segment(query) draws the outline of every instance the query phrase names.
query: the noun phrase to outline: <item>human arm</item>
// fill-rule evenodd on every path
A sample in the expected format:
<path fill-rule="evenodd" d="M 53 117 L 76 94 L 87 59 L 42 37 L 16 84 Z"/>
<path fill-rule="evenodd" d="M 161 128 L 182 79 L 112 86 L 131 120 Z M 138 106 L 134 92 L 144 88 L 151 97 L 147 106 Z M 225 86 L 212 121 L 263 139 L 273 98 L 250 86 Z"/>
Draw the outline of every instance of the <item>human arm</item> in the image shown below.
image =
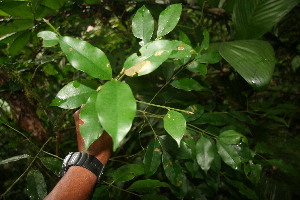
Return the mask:
<path fill-rule="evenodd" d="M 71 166 L 66 173 L 44 200 L 63 200 L 67 199 L 78 200 L 84 200 L 89 198 L 91 193 L 92 193 L 97 180 L 97 178 L 95 174 L 84 168 L 79 166 Z M 94 156 L 105 166 L 110 157 L 112 148 L 112 139 L 110 135 L 105 132 L 104 131 L 100 138 L 95 141 L 88 149 L 87 153 Z M 84 141 L 81 135 L 78 127 L 84 123 L 79 119 L 79 110 L 74 114 L 74 118 L 76 127 L 78 146 L 78 151 L 83 153 L 84 145 Z"/>

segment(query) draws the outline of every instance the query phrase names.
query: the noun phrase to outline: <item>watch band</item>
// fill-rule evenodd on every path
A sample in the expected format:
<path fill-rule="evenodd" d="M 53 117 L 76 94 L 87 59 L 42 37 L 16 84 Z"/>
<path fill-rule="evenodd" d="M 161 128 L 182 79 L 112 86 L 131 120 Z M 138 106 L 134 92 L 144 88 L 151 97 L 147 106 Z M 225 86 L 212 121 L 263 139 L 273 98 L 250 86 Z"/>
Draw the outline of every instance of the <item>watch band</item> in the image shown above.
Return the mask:
<path fill-rule="evenodd" d="M 70 152 L 65 158 L 62 165 L 62 169 L 60 175 L 62 177 L 63 177 L 71 166 L 79 166 L 83 167 L 87 169 L 93 173 L 97 176 L 97 182 L 96 186 L 98 186 L 100 181 L 100 177 L 103 171 L 104 167 L 104 165 L 95 157 L 89 154 L 82 152 Z"/>

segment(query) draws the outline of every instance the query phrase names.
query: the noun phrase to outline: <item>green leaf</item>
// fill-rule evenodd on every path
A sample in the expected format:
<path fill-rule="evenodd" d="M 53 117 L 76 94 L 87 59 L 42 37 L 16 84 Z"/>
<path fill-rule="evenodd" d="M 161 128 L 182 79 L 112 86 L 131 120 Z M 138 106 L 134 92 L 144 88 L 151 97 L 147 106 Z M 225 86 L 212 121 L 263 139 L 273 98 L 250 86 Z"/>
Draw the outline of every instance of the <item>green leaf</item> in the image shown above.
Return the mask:
<path fill-rule="evenodd" d="M 196 144 L 195 140 L 191 137 L 190 136 L 188 137 L 183 137 L 181 141 L 179 152 L 179 155 L 178 153 L 177 158 L 184 159 L 195 159 L 196 157 Z"/>
<path fill-rule="evenodd" d="M 294 7 L 299 3 L 299 0 L 255 0 L 247 1 L 236 1 L 233 13 L 233 22 L 236 28 L 236 37 L 240 39 L 255 39 L 259 38 L 268 31 L 275 25 Z M 261 50 L 264 50 L 263 46 Z"/>
<path fill-rule="evenodd" d="M 188 65 L 187 68 L 189 71 L 199 73 L 201 75 L 205 76 L 207 73 L 207 66 L 203 64 L 197 60 L 195 60 L 195 61 Z"/>
<path fill-rule="evenodd" d="M 263 167 L 259 164 L 254 164 L 250 159 L 249 164 L 245 165 L 244 170 L 245 174 L 249 180 L 253 183 L 258 183 L 260 179 L 262 168 Z"/>
<path fill-rule="evenodd" d="M 188 37 L 184 32 L 180 31 L 179 36 L 179 40 L 188 45 L 191 45 L 191 42 L 189 38 Z"/>
<path fill-rule="evenodd" d="M 28 2 L 24 1 L 1 1 L 0 3 L 0 7 L 2 11 L 3 11 L 11 16 L 17 17 L 21 17 L 23 19 L 33 19 L 33 15 L 30 4 Z"/>
<path fill-rule="evenodd" d="M 196 154 L 197 161 L 202 170 L 204 170 L 207 174 L 207 172 L 210 168 L 212 163 L 213 163 L 215 155 L 215 149 L 213 141 L 212 141 L 208 139 L 204 136 L 203 136 L 197 141 L 196 148 Z"/>
<path fill-rule="evenodd" d="M 181 41 L 173 40 L 172 42 L 174 46 L 173 45 L 173 50 L 170 56 L 170 58 L 177 59 L 177 60 L 179 59 L 190 58 L 193 54 L 197 54 L 195 50 L 193 50 L 193 48 L 187 44 Z"/>
<path fill-rule="evenodd" d="M 44 179 L 43 175 L 37 170 L 32 170 L 28 173 L 27 178 L 27 193 L 31 200 L 37 200 L 44 199 L 44 198 L 47 194 L 47 186 Z"/>
<path fill-rule="evenodd" d="M 172 86 L 178 89 L 181 89 L 186 91 L 190 91 L 194 90 L 195 91 L 199 91 L 203 90 L 203 87 L 195 80 L 191 78 L 181 78 L 176 80 L 171 83 Z"/>
<path fill-rule="evenodd" d="M 59 40 L 56 34 L 56 33 L 49 31 L 42 31 L 38 33 L 37 36 L 42 38 L 43 40 L 43 47 L 51 47 L 57 45 Z"/>
<path fill-rule="evenodd" d="M 197 57 L 197 61 L 200 63 L 206 63 L 213 64 L 218 63 L 221 59 L 221 57 L 219 53 L 215 52 L 206 52 L 208 53 L 198 55 Z"/>
<path fill-rule="evenodd" d="M 163 10 L 159 16 L 158 25 L 157 36 L 158 38 L 163 36 L 167 34 L 173 30 L 177 24 L 180 18 L 182 8 L 181 4 L 175 4 L 168 6 L 164 11 Z"/>
<path fill-rule="evenodd" d="M 254 190 L 251 189 L 241 182 L 238 181 L 230 180 L 229 183 L 239 190 L 240 193 L 249 199 L 253 200 L 257 200 L 259 199 L 256 194 Z"/>
<path fill-rule="evenodd" d="M 142 200 L 167 200 L 169 199 L 165 196 L 157 194 L 145 194 L 147 195 L 143 195 L 141 199 Z"/>
<path fill-rule="evenodd" d="M 231 144 L 237 144 L 243 141 L 245 141 L 247 144 L 247 138 L 243 135 L 242 134 L 237 132 L 233 130 L 228 130 L 223 132 L 219 135 L 218 140 L 224 142 L 222 143 Z"/>
<path fill-rule="evenodd" d="M 205 29 L 203 32 L 203 40 L 200 47 L 200 52 L 204 50 L 207 50 L 209 46 L 209 40 L 210 40 L 209 36 L 209 32 Z"/>
<path fill-rule="evenodd" d="M 74 109 L 79 107 L 86 102 L 91 95 L 97 92 L 93 89 L 84 85 L 77 81 L 72 81 L 62 88 L 58 93 L 56 97 L 50 105 L 53 106 L 57 106 L 61 108 L 68 109 Z"/>
<path fill-rule="evenodd" d="M 292 68 L 294 72 L 300 67 L 300 56 L 298 55 L 294 57 L 291 63 Z"/>
<path fill-rule="evenodd" d="M 109 62 L 105 54 L 99 49 L 84 41 L 74 38 L 65 36 L 58 39 L 62 50 L 65 54 L 70 63 L 73 67 L 86 73 L 93 77 L 98 78 L 104 80 L 110 80 L 112 77 L 112 70 Z"/>
<path fill-rule="evenodd" d="M 220 45 L 219 51 L 221 55 L 241 76 L 251 85 L 258 88 L 265 86 L 270 82 L 274 70 L 275 62 L 275 58 L 274 51 L 272 47 L 269 43 L 265 41 L 251 40 L 246 40 L 242 41 L 225 42 Z"/>
<path fill-rule="evenodd" d="M 60 176 L 60 173 L 62 164 L 62 160 L 57 159 L 52 157 L 41 157 L 40 160 L 41 160 L 43 165 L 48 169 L 53 172 L 56 176 Z"/>
<path fill-rule="evenodd" d="M 13 162 L 26 158 L 30 157 L 30 156 L 26 154 L 22 154 L 22 155 L 15 156 L 8 158 L 4 160 L 2 160 L 0 161 L 0 165 L 6 164 L 12 162 Z"/>
<path fill-rule="evenodd" d="M 131 180 L 135 177 L 144 174 L 144 166 L 140 164 L 129 164 L 121 167 L 114 171 L 113 176 L 113 180 L 116 182 L 122 182 Z"/>
<path fill-rule="evenodd" d="M 23 31 L 33 27 L 34 25 L 34 23 L 32 19 L 17 19 L 7 22 L 3 20 L 1 21 L 0 22 L 0 35 L 2 35 L 10 33 Z"/>
<path fill-rule="evenodd" d="M 13 56 L 17 55 L 22 48 L 24 48 L 24 47 L 29 41 L 31 34 L 31 32 L 26 31 L 24 32 L 19 36 L 11 43 L 10 44 L 8 48 L 8 51 L 11 56 Z"/>
<path fill-rule="evenodd" d="M 158 180 L 148 179 L 144 179 L 146 180 L 139 180 L 135 182 L 131 185 L 129 186 L 128 190 L 132 191 L 141 192 L 150 192 L 154 190 L 155 188 L 162 187 L 169 187 L 169 184 L 164 182 L 162 182 Z"/>
<path fill-rule="evenodd" d="M 174 185 L 178 187 L 182 185 L 185 178 L 185 176 L 182 171 L 182 169 L 177 160 L 172 159 L 168 153 L 167 152 L 163 152 L 162 160 L 163 164 L 163 167 L 166 175 L 170 182 Z"/>
<path fill-rule="evenodd" d="M 120 82 L 113 80 L 105 83 L 101 89 L 98 94 L 96 105 L 96 112 L 97 110 L 99 120 L 103 127 L 112 137 L 114 145 L 114 149 L 115 151 L 121 141 L 126 135 L 129 131 L 132 125 L 132 122 L 135 116 L 136 110 L 136 102 L 134 97 L 130 88 L 126 83 Z"/>
<path fill-rule="evenodd" d="M 171 110 L 169 110 L 167 114 L 165 116 L 163 120 L 164 120 L 164 127 L 167 132 L 175 139 L 178 145 L 179 148 L 180 146 L 180 141 L 185 133 L 186 133 L 186 121 L 182 114 L 178 112 Z"/>
<path fill-rule="evenodd" d="M 81 125 L 80 126 L 80 132 L 83 138 L 84 142 L 84 150 L 86 151 L 92 143 L 98 139 L 101 135 L 103 131 L 103 129 L 100 123 L 99 124 L 98 114 L 95 112 L 96 108 L 97 93 L 91 95 L 84 107 L 81 109 L 80 114 L 80 119 L 85 123 Z"/>
<path fill-rule="evenodd" d="M 61 0 L 57 1 L 49 0 L 44 0 L 40 3 L 43 5 L 54 10 L 57 10 L 62 7 L 67 0 Z"/>
<path fill-rule="evenodd" d="M 142 39 L 142 43 L 143 45 L 147 43 L 151 40 L 152 35 L 154 31 L 154 21 L 151 14 L 148 9 L 144 6 L 140 7 L 142 8 L 139 8 L 134 17 L 132 21 L 132 31 L 135 37 Z"/>
<path fill-rule="evenodd" d="M 144 158 L 144 165 L 145 173 L 147 176 L 151 176 L 152 175 L 156 172 L 161 162 L 161 158 L 162 152 L 159 142 L 156 138 L 149 143 L 149 144 L 146 150 L 146 152 Z"/>
<path fill-rule="evenodd" d="M 217 147 L 218 153 L 221 157 L 224 162 L 231 167 L 236 170 L 240 170 L 242 161 L 238 153 L 234 147 L 234 145 L 224 143 L 224 142 L 217 140 Z"/>
<path fill-rule="evenodd" d="M 187 122 L 193 121 L 199 118 L 204 112 L 204 107 L 198 104 L 193 104 L 195 105 L 192 105 L 185 109 L 186 110 L 194 113 L 195 114 L 191 114 L 183 113 L 183 115 L 185 118 Z"/>

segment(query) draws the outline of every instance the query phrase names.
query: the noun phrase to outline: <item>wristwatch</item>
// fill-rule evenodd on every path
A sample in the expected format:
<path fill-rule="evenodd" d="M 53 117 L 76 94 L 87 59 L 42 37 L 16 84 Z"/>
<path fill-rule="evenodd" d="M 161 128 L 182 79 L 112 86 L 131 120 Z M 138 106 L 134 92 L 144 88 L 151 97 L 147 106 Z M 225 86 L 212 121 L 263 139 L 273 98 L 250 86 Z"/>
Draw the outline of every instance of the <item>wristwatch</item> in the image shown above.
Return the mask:
<path fill-rule="evenodd" d="M 103 171 L 104 167 L 104 165 L 95 157 L 89 154 L 82 152 L 70 152 L 65 158 L 63 162 L 62 167 L 60 174 L 61 177 L 63 177 L 66 173 L 68 169 L 72 166 L 79 166 L 83 167 L 87 169 L 93 173 L 97 176 L 97 182 L 96 186 L 98 186 L 100 182 L 100 177 Z"/>

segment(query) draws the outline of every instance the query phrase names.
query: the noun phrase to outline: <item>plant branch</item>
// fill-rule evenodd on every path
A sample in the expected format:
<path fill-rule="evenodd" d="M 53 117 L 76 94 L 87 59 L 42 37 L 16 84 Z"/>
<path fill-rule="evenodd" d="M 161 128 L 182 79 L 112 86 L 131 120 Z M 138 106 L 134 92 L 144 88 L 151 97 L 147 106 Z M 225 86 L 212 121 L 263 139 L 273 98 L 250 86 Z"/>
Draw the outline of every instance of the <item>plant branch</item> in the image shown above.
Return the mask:
<path fill-rule="evenodd" d="M 137 100 L 136 101 L 136 102 L 152 106 L 166 109 L 171 110 L 173 110 L 186 113 L 189 114 L 194 114 L 193 112 L 179 109 L 174 108 L 165 106 L 158 105 L 145 102 Z M 146 112 L 144 109 L 143 113 Z"/>

